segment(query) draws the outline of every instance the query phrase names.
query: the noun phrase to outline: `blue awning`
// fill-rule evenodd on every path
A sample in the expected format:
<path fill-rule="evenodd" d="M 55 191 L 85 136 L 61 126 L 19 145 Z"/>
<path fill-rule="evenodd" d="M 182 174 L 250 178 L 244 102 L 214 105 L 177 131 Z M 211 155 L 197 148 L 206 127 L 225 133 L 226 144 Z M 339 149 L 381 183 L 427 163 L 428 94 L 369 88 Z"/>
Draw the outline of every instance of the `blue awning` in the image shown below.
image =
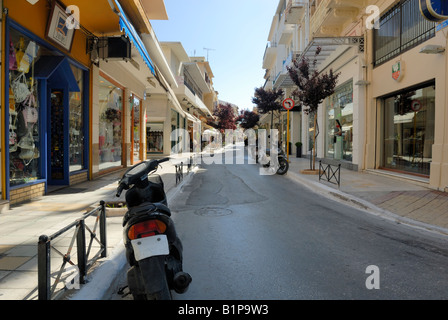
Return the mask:
<path fill-rule="evenodd" d="M 79 86 L 71 68 L 67 58 L 63 56 L 41 56 L 37 61 L 35 65 L 34 72 L 34 79 L 43 79 L 48 81 L 56 85 L 68 85 L 69 91 L 72 92 L 80 92 Z"/>
<path fill-rule="evenodd" d="M 146 48 L 140 37 L 134 27 L 131 23 L 127 17 L 120 4 L 117 0 L 115 0 L 115 4 L 116 4 L 119 11 L 120 22 L 119 22 L 121 30 L 125 32 L 126 36 L 132 41 L 142 57 L 144 61 L 147 65 L 151 71 L 154 76 L 155 74 L 154 67 Z"/>

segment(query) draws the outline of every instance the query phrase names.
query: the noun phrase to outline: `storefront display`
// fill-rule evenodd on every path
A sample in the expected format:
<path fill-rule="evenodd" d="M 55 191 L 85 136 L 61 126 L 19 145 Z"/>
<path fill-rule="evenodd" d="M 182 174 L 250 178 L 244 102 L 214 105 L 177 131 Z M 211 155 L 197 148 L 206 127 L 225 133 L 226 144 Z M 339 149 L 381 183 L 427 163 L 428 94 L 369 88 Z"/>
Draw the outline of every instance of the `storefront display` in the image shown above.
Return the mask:
<path fill-rule="evenodd" d="M 74 75 L 80 89 L 80 92 L 70 92 L 69 103 L 69 131 L 70 153 L 69 151 L 70 159 L 70 172 L 81 170 L 85 168 L 84 157 L 85 140 L 84 137 L 84 94 L 83 90 L 84 84 L 84 71 L 81 69 L 74 66 L 71 66 Z"/>
<path fill-rule="evenodd" d="M 353 82 L 351 81 L 336 89 L 335 93 L 327 99 L 326 108 L 327 113 L 326 120 L 326 157 L 328 158 L 340 160 L 352 161 L 353 157 Z"/>
<path fill-rule="evenodd" d="M 5 197 L 14 204 L 34 196 L 23 191 L 31 185 L 38 185 L 43 190 L 52 185 L 71 185 L 71 174 L 82 174 L 88 162 L 88 154 L 84 140 L 88 119 L 85 110 L 88 106 L 88 97 L 84 95 L 88 88 L 88 69 L 46 42 L 40 37 L 11 20 L 7 20 L 5 32 L 8 48 L 6 77 L 8 81 L 5 92 L 9 96 L 6 114 L 8 121 L 6 122 L 8 135 L 7 154 L 5 158 L 8 170 L 5 175 L 7 181 Z M 13 194 L 12 189 L 16 190 Z"/>
<path fill-rule="evenodd" d="M 132 122 L 132 138 L 131 136 L 132 144 L 132 165 L 140 161 L 141 161 L 140 145 L 141 141 L 140 137 L 141 131 L 141 110 L 142 104 L 140 99 L 133 95 L 132 98 L 132 116 L 131 114 Z"/>
<path fill-rule="evenodd" d="M 100 77 L 100 86 L 99 99 L 100 103 L 99 136 L 99 153 L 100 157 L 99 166 L 101 170 L 122 165 L 122 150 L 123 138 L 122 134 L 123 128 L 122 129 L 123 121 L 122 117 L 123 111 L 123 90 L 122 88 L 103 77 Z"/>
<path fill-rule="evenodd" d="M 38 95 L 39 91 L 38 84 L 33 78 L 35 62 L 38 58 L 39 46 L 29 38 L 14 29 L 10 29 L 9 38 L 10 42 L 9 55 L 9 167 L 10 185 L 15 186 L 27 183 L 41 178 L 40 165 L 39 107 L 38 100 Z"/>
<path fill-rule="evenodd" d="M 147 152 L 150 153 L 163 153 L 163 146 L 164 142 L 163 137 L 163 130 L 164 124 L 162 123 L 148 123 L 147 126 Z"/>
<path fill-rule="evenodd" d="M 423 87 L 404 91 L 400 93 L 384 99 L 383 168 L 427 176 L 430 174 L 430 165 L 432 161 L 432 147 L 434 143 L 435 121 L 435 86 L 432 84 Z"/>

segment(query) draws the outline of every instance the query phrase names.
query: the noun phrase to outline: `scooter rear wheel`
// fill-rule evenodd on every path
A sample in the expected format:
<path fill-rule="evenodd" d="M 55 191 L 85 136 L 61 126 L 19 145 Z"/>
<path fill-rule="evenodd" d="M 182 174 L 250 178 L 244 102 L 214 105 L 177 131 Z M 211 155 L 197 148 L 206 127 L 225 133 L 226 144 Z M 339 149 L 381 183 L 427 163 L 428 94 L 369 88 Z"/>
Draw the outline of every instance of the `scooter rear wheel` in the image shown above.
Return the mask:
<path fill-rule="evenodd" d="M 278 159 L 279 163 L 279 167 L 277 171 L 277 174 L 282 175 L 286 174 L 289 168 L 289 164 L 287 160 L 283 158 L 280 158 Z"/>

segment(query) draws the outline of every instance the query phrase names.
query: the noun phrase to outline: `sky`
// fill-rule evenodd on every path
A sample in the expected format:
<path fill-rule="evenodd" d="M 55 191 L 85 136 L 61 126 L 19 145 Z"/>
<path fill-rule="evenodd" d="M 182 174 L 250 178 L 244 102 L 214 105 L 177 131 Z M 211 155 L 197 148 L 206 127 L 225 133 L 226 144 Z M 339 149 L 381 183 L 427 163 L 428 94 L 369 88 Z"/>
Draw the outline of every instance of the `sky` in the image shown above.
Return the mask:
<path fill-rule="evenodd" d="M 150 20 L 159 41 L 180 41 L 189 56 L 202 56 L 208 58 L 214 77 L 213 81 L 214 89 L 219 92 L 218 99 L 237 105 L 241 109 L 252 109 L 253 105 L 252 100 L 256 88 L 264 85 L 265 81 L 264 76 L 266 71 L 262 69 L 262 63 L 271 24 L 279 1 L 277 0 L 164 0 L 169 20 Z M 203 48 L 213 49 L 207 51 Z"/>

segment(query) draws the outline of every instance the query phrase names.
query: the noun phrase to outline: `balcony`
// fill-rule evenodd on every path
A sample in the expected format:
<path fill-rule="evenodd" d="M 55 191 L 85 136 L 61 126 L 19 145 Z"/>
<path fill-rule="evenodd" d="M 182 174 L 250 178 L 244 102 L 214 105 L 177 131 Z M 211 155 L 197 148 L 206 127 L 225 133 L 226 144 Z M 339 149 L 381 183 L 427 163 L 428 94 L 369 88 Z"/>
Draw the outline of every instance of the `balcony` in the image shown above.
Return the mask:
<path fill-rule="evenodd" d="M 263 69 L 269 69 L 275 61 L 275 60 L 277 56 L 277 45 L 278 44 L 270 42 L 266 47 L 265 53 L 263 59 Z"/>
<path fill-rule="evenodd" d="M 289 0 L 285 11 L 285 23 L 288 24 L 299 24 L 305 12 L 306 8 L 306 3 L 302 0 Z"/>
<path fill-rule="evenodd" d="M 288 67 L 292 66 L 293 60 L 298 59 L 300 56 L 300 52 L 293 51 L 292 50 L 286 59 L 283 63 L 282 69 L 276 77 L 276 78 L 273 85 L 275 89 L 280 88 L 290 88 L 295 86 L 294 82 L 292 80 L 289 75 L 287 68 Z"/>
<path fill-rule="evenodd" d="M 340 36 L 345 26 L 354 22 L 363 9 L 367 6 L 368 0 L 320 0 L 317 4 L 311 17 L 311 34 L 318 37 L 329 36 Z"/>

